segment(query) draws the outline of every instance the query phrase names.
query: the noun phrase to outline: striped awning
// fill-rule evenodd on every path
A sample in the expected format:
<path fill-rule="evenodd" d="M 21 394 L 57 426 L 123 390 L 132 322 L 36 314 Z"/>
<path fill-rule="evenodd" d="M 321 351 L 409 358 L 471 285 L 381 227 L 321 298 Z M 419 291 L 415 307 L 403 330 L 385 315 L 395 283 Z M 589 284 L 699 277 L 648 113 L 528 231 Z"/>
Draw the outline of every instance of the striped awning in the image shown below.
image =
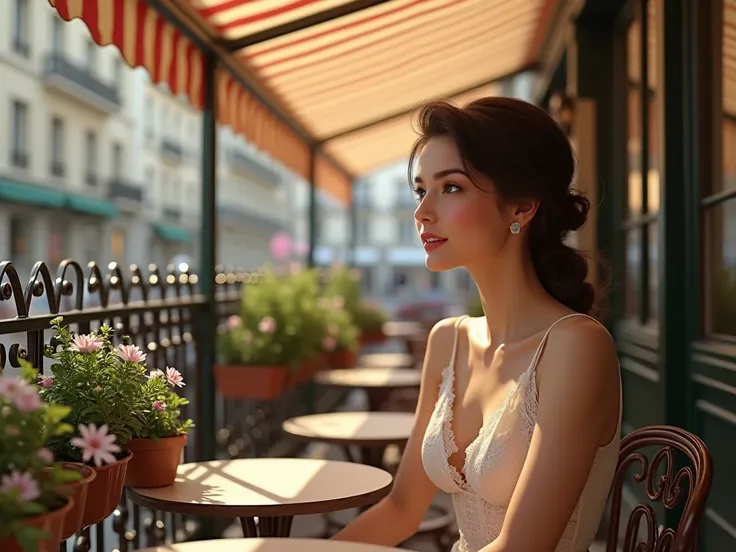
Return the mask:
<path fill-rule="evenodd" d="M 170 21 L 171 17 L 200 38 L 227 54 L 229 61 L 218 76 L 219 119 L 305 178 L 310 172 L 310 142 L 322 146 L 315 168 L 318 185 L 341 199 L 348 199 L 349 176 L 360 176 L 405 157 L 414 136 L 409 120 L 416 107 L 429 99 L 442 98 L 463 102 L 470 96 L 498 93 L 493 82 L 536 65 L 543 36 L 558 0 L 79 0 L 49 0 L 64 18 L 82 17 L 98 44 L 117 44 L 129 65 L 146 67 L 155 81 L 166 81 L 174 93 L 186 93 L 194 106 L 202 106 L 202 55 Z M 231 61 L 266 93 L 255 96 L 241 85 L 242 80 L 234 77 Z M 168 10 L 168 20 L 151 6 Z"/>

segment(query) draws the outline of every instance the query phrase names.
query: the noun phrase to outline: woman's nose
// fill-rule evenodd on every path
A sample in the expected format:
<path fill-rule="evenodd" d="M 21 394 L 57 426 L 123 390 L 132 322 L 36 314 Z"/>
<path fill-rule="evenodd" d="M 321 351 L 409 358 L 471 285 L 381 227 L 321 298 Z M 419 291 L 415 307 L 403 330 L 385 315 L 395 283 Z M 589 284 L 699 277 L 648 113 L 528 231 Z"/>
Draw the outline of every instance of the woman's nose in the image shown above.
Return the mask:
<path fill-rule="evenodd" d="M 432 222 L 436 217 L 430 200 L 425 196 L 420 202 L 417 207 L 414 213 L 414 217 L 416 221 L 421 223 Z"/>

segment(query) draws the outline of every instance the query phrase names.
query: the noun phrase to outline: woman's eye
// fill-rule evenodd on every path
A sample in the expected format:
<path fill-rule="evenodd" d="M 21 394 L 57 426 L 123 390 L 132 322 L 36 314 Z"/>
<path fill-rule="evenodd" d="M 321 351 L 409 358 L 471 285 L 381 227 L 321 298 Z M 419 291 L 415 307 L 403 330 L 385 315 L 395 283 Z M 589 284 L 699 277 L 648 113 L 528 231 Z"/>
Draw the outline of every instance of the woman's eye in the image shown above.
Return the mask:
<path fill-rule="evenodd" d="M 424 197 L 425 193 L 426 194 L 425 190 L 419 188 L 415 188 L 414 191 L 415 198 L 417 201 Z"/>
<path fill-rule="evenodd" d="M 445 184 L 444 188 L 444 192 L 447 193 L 453 193 L 455 192 L 460 191 L 460 187 L 454 184 Z"/>

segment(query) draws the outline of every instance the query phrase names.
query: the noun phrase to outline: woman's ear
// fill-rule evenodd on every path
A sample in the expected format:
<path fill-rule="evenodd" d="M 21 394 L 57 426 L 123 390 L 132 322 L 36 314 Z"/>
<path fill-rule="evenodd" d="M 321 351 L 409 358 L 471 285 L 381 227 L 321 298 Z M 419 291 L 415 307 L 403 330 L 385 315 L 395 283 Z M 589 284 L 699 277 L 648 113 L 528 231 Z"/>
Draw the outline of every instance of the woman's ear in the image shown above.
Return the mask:
<path fill-rule="evenodd" d="M 511 223 L 518 222 L 521 227 L 522 228 L 526 227 L 532 220 L 536 214 L 539 206 L 539 200 L 524 200 L 513 204 L 511 211 Z"/>

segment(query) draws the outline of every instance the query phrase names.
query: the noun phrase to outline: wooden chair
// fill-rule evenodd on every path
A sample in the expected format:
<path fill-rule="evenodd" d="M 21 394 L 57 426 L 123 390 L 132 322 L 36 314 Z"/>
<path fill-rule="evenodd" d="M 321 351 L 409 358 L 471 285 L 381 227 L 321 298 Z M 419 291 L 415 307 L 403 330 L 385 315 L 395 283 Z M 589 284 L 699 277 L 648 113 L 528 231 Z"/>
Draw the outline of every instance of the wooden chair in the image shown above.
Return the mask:
<path fill-rule="evenodd" d="M 700 438 L 680 428 L 668 426 L 649 426 L 635 430 L 622 439 L 618 464 L 612 487 L 611 516 L 606 552 L 637 552 L 645 550 L 651 552 L 693 552 L 697 549 L 698 533 L 712 482 L 712 459 L 706 446 Z M 684 507 L 677 528 L 663 528 L 657 522 L 655 512 L 650 503 L 640 503 L 634 507 L 623 532 L 623 544 L 619 548 L 619 542 L 623 485 L 625 477 L 632 467 L 636 469 L 633 477 L 634 483 L 643 484 L 648 499 L 653 503 L 660 503 L 667 509 L 674 509 L 684 498 Z M 640 448 L 660 447 L 650 455 L 642 453 Z"/>

